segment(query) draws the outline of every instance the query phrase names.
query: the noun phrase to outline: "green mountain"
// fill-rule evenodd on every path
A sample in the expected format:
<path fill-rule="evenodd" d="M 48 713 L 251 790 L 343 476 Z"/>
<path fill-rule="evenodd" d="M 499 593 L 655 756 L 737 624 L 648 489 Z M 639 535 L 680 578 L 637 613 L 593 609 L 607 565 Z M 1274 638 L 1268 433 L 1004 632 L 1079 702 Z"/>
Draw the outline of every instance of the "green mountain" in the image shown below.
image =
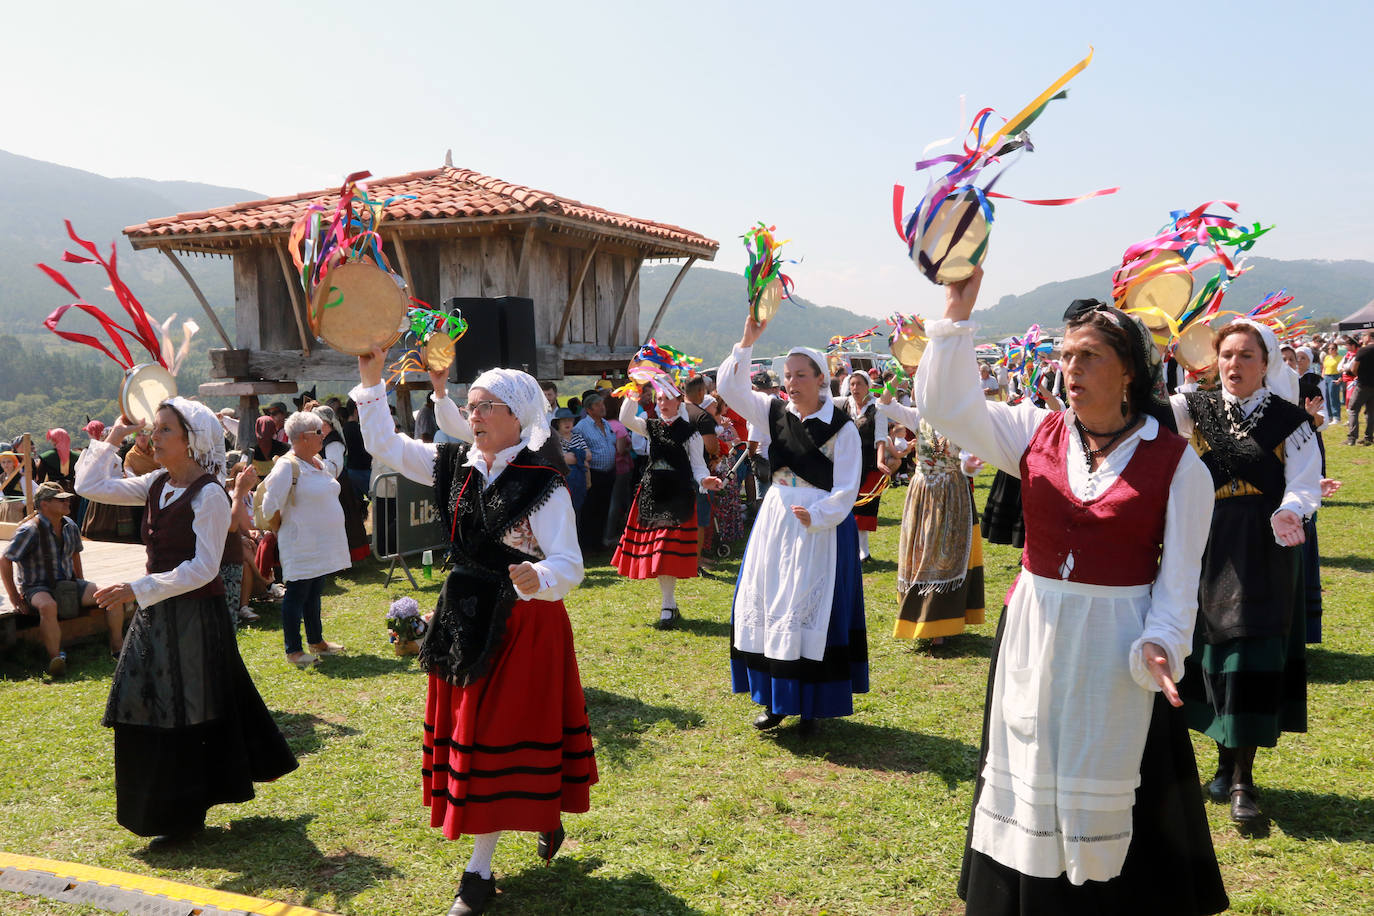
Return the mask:
<path fill-rule="evenodd" d="M 1333 323 L 1362 307 L 1374 298 L 1374 262 L 1359 260 L 1328 261 L 1316 260 L 1282 260 L 1254 257 L 1247 260 L 1250 269 L 1232 282 L 1221 307 L 1243 312 L 1259 303 L 1267 293 L 1281 289 L 1294 296 L 1294 304 L 1305 306 L 1307 316 L 1320 325 Z M 1110 299 L 1112 271 L 1107 271 L 1079 278 L 1046 284 L 1024 294 L 1004 296 L 995 304 L 975 312 L 982 334 L 999 337 L 1020 333 L 1035 323 L 1051 327 L 1062 327 L 1062 313 L 1069 303 L 1078 298 Z M 1211 275 L 1211 267 L 1203 267 L 1199 273 L 1199 283 Z"/>
<path fill-rule="evenodd" d="M 706 367 L 718 365 L 739 340 L 748 311 L 744 274 L 694 266 L 681 283 L 655 335 L 659 341 L 702 358 Z M 841 308 L 821 306 L 800 297 L 784 303 L 755 348 L 757 356 L 784 354 L 791 346 L 804 345 L 823 350 L 831 336 L 858 333 L 878 324 L 881 336 L 870 343 L 874 352 L 887 354 L 886 335 L 890 329 L 883 320 L 861 315 Z M 669 264 L 643 267 L 640 274 L 641 332 L 646 334 L 656 312 L 680 267 Z"/>

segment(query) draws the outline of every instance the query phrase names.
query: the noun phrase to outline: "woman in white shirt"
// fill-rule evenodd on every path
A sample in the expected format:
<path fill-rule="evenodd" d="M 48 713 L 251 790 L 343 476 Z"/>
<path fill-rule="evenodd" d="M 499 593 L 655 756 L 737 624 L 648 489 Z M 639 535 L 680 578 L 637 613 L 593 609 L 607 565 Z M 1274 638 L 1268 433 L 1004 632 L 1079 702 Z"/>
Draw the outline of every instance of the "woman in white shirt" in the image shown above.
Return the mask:
<path fill-rule="evenodd" d="M 106 608 L 138 603 L 114 675 L 102 724 L 113 729 L 117 822 L 137 835 L 174 839 L 203 830 L 206 809 L 217 804 L 247 801 L 254 797 L 253 781 L 271 781 L 295 769 L 297 763 L 250 678 L 239 655 L 219 573 L 229 534 L 230 500 L 218 478 L 224 473 L 223 435 L 217 418 L 206 406 L 176 397 L 160 407 L 152 433 L 153 452 L 162 469 L 126 479 L 122 472 L 116 446 L 142 426 L 123 418 L 108 431 L 104 442 L 91 442 L 76 466 L 76 490 L 90 500 L 115 505 L 144 505 L 143 533 L 148 552 L 148 574 L 131 582 L 112 584 L 95 592 L 97 603 Z"/>
<path fill-rule="evenodd" d="M 801 734 L 811 734 L 818 718 L 846 716 L 853 713 L 853 694 L 868 691 L 867 641 L 857 528 L 852 509 L 858 493 L 862 463 L 860 436 L 850 418 L 833 403 L 826 359 L 815 350 L 798 347 L 789 351 L 784 374 L 785 402 L 751 388 L 749 370 L 753 346 L 767 325 L 748 319 L 741 341 L 718 369 L 717 386 L 728 403 L 765 439 L 773 480 L 753 525 L 739 575 L 732 610 L 731 676 L 734 692 L 747 692 L 763 709 L 752 724 L 759 729 L 775 728 L 787 716 L 799 716 Z"/>
<path fill-rule="evenodd" d="M 361 384 L 349 394 L 357 405 L 364 442 L 375 458 L 420 484 L 433 485 L 440 523 L 450 531 L 451 566 L 419 656 L 429 676 L 424 720 L 422 785 L 431 823 L 450 839 L 472 834 L 475 844 L 450 915 L 482 913 L 495 893 L 490 863 L 503 830 L 537 831 L 537 852 L 547 863 L 564 840 L 561 812 L 587 812 L 597 772 L 569 620 L 562 600 L 583 580 L 583 566 L 571 501 L 563 475 L 534 454 L 549 438 L 546 400 L 538 382 L 524 372 L 501 369 L 485 371 L 471 384 L 463 414 L 472 442 L 429 444 L 398 434 L 391 423 L 382 376 L 384 351 L 358 358 Z"/>
<path fill-rule="evenodd" d="M 1160 361 L 1149 332 L 1139 320 L 1090 299 L 1071 305 L 1062 356 L 1070 408 L 1063 413 L 984 399 L 974 374 L 971 313 L 983 273 L 979 268 L 969 280 L 947 286 L 945 319 L 926 324 L 930 341 L 916 377 L 916 401 L 925 421 L 987 462 L 1021 478 L 1027 538 L 1022 567 L 994 643 L 978 777 L 959 891 L 970 914 L 1217 913 L 1228 907 L 1205 816 L 1193 751 L 1175 682 L 1192 647 L 1201 559 L 1211 517 L 1212 485 L 1207 469 L 1172 427 L 1172 411 L 1153 396 Z"/>
<path fill-rule="evenodd" d="M 339 503 L 340 485 L 333 470 L 320 456 L 324 438 L 322 418 L 311 412 L 297 412 L 288 417 L 284 427 L 291 451 L 276 462 L 261 486 L 266 489 L 261 508 L 266 517 L 281 512 L 281 526 L 276 535 L 286 593 L 282 601 L 282 627 L 287 660 L 301 668 L 315 665 L 322 656 L 338 655 L 344 647 L 323 638 L 321 606 L 322 592 L 332 574 L 350 567 L 343 513 Z M 309 651 L 304 651 L 300 639 L 303 620 Z"/>

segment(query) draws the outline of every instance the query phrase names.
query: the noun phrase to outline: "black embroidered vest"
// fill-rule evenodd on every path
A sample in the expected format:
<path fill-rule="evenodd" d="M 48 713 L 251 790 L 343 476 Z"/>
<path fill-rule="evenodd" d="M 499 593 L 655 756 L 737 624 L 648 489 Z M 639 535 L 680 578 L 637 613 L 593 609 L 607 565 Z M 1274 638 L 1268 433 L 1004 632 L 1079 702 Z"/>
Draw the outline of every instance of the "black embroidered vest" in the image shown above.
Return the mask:
<path fill-rule="evenodd" d="M 788 410 L 784 402 L 777 398 L 770 406 L 769 425 L 771 439 L 768 458 L 774 472 L 787 467 L 799 477 L 817 488 L 829 490 L 833 487 L 833 462 L 820 450 L 850 419 L 843 410 L 835 409 L 828 423 L 816 417 L 803 421 Z"/>
<path fill-rule="evenodd" d="M 484 675 L 490 658 L 503 641 L 507 619 L 518 598 L 507 567 L 537 558 L 504 543 L 503 538 L 549 500 L 558 488 L 567 486 L 561 474 L 528 449 L 519 451 L 490 487 L 484 488 L 480 471 L 464 465 L 470 446 L 466 443 L 439 445 L 434 474 L 439 519 L 450 534 L 451 570 L 443 585 L 430 631 L 422 644 L 419 658 L 422 668 L 457 686 L 466 686 Z"/>
<path fill-rule="evenodd" d="M 866 407 L 859 411 L 857 415 L 850 413 L 852 419 L 860 436 L 862 463 L 862 470 L 866 474 L 877 470 L 877 448 L 875 443 L 877 403 L 871 398 Z M 853 409 L 851 402 L 845 413 Z"/>
<path fill-rule="evenodd" d="M 685 445 L 695 432 L 694 426 L 680 416 L 670 423 L 660 419 L 646 419 L 649 445 L 649 459 L 642 474 L 638 494 L 638 509 L 639 525 L 649 529 L 678 527 L 695 514 L 695 492 L 690 461 Z"/>
<path fill-rule="evenodd" d="M 1305 411 L 1272 392 L 1261 418 L 1249 435 L 1238 439 L 1231 430 L 1226 401 L 1219 392 L 1193 392 L 1184 395 L 1187 408 L 1195 427 L 1195 435 L 1205 443 L 1206 450 L 1199 449 L 1200 456 L 1211 474 L 1216 489 L 1232 483 L 1245 482 L 1258 489 L 1276 509 L 1285 491 L 1284 463 L 1276 451 L 1288 436 L 1306 424 L 1309 418 Z"/>

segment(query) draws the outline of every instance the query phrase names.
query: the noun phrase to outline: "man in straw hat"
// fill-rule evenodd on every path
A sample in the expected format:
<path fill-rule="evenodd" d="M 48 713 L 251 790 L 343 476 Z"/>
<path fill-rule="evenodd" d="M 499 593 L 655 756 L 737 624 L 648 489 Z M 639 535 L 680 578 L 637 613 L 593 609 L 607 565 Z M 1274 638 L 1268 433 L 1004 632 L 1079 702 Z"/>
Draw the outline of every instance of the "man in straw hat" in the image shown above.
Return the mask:
<path fill-rule="evenodd" d="M 38 614 L 40 636 L 50 658 L 47 670 L 51 677 L 61 677 L 66 671 L 66 653 L 61 651 L 61 632 L 59 622 L 59 596 L 68 616 L 76 616 L 76 608 L 95 606 L 96 585 L 82 578 L 81 538 L 77 524 L 70 518 L 72 494 L 53 481 L 39 485 L 35 493 L 35 514 L 19 526 L 0 560 L 0 574 L 11 604 L 23 613 Z M 110 650 L 117 658 L 122 648 L 123 607 L 112 606 L 106 610 Z M 16 588 L 15 565 L 19 567 L 19 584 Z"/>

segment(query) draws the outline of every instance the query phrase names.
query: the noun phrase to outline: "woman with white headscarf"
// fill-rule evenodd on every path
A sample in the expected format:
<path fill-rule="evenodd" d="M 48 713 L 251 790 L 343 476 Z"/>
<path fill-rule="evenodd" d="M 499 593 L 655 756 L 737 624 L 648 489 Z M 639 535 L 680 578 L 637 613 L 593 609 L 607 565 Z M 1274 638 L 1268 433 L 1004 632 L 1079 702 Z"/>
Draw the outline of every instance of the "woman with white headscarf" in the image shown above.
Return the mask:
<path fill-rule="evenodd" d="M 1202 562 L 1198 623 L 1182 689 L 1191 727 L 1216 741 L 1219 766 L 1207 789 L 1214 802 L 1231 802 L 1231 817 L 1244 827 L 1262 819 L 1252 773 L 1257 746 L 1275 747 L 1281 731 L 1306 732 L 1305 613 L 1298 551 L 1305 540 L 1304 519 L 1319 508 L 1321 456 L 1306 411 L 1288 393 L 1293 373 L 1281 360 L 1277 338 L 1266 325 L 1238 317 L 1219 330 L 1216 340 L 1221 390 L 1172 396 L 1171 403 L 1181 435 L 1188 436 L 1210 472 L 1216 492 L 1211 531 Z"/>
<path fill-rule="evenodd" d="M 378 460 L 420 484 L 433 485 L 440 523 L 450 532 L 451 565 L 419 658 L 429 676 L 423 736 L 423 796 L 434 826 L 450 839 L 473 834 L 474 847 L 450 914 L 483 913 L 495 892 L 490 862 L 502 830 L 537 831 L 539 856 L 551 860 L 564 839 L 561 812 L 586 812 L 597 773 L 570 625 L 562 600 L 583 580 L 583 566 L 570 497 L 562 474 L 534 454 L 548 439 L 547 401 L 536 379 L 518 370 L 493 369 L 480 374 L 469 387 L 465 416 L 472 443 L 425 444 L 394 431 L 382 378 L 386 353 L 379 350 L 359 358 L 360 385 L 352 391 L 367 449 Z"/>
<path fill-rule="evenodd" d="M 94 595 L 102 608 L 137 604 L 113 678 L 103 724 L 113 729 L 118 823 L 138 835 L 174 839 L 202 830 L 207 808 L 217 804 L 248 801 L 254 797 L 253 782 L 271 781 L 297 768 L 296 761 L 251 680 L 239 655 L 218 569 L 230 538 L 231 502 L 220 481 L 225 471 L 222 428 L 213 412 L 202 404 L 178 397 L 162 403 L 152 431 L 152 450 L 162 469 L 126 479 L 121 472 L 116 446 L 143 426 L 121 418 L 108 432 L 104 442 L 92 442 L 76 466 L 76 490 L 91 500 L 117 505 L 144 505 L 143 533 L 148 553 L 147 576 L 102 588 Z"/>
<path fill-rule="evenodd" d="M 799 716 L 802 735 L 812 733 L 817 718 L 846 716 L 853 713 L 853 694 L 868 692 L 866 631 L 857 528 L 852 510 L 859 488 L 862 464 L 860 436 L 851 419 L 831 401 L 827 361 L 815 349 L 792 348 L 784 365 L 785 402 L 751 389 L 749 370 L 753 346 L 767 325 L 749 318 L 741 340 L 718 369 L 717 386 L 724 399 L 755 429 L 768 431 L 768 456 L 772 469 L 772 483 L 756 517 L 740 569 L 732 611 L 731 675 L 734 692 L 747 692 L 763 709 L 752 724 L 760 730 L 775 728 L 787 716 Z"/>

